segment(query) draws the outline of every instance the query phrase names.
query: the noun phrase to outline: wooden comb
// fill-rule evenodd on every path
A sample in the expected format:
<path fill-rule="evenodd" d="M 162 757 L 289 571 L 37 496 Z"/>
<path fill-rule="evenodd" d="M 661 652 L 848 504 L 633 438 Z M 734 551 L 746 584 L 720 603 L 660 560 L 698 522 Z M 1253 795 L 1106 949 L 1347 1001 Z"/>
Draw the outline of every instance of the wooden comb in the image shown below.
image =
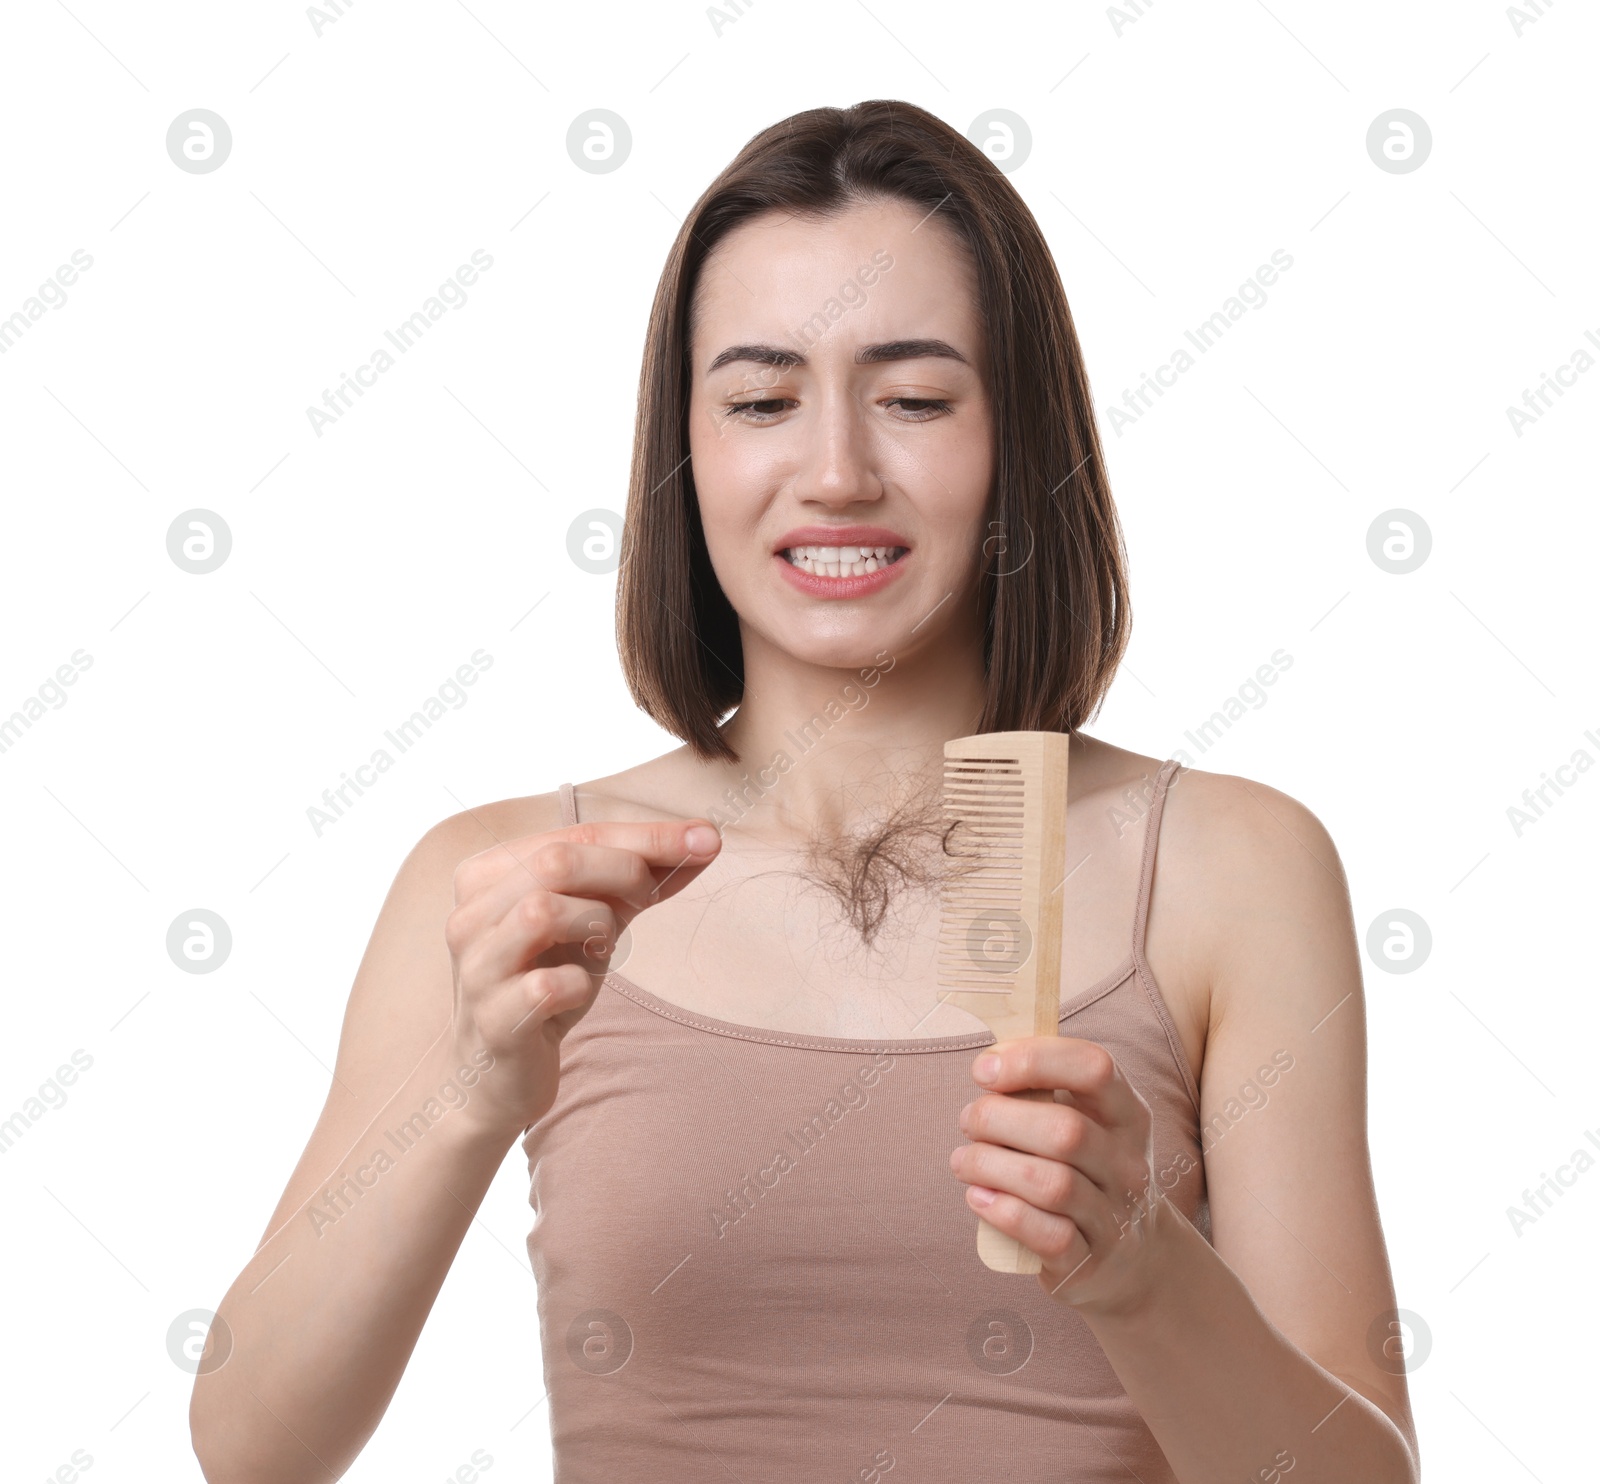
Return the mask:
<path fill-rule="evenodd" d="M 1012 730 L 955 738 L 944 743 L 943 805 L 947 824 L 953 826 L 947 849 L 965 863 L 941 882 L 938 963 L 939 999 L 968 1011 L 989 1026 L 997 1042 L 1016 1037 L 1058 1035 L 1066 839 L 1069 733 Z M 985 1266 L 997 1272 L 1028 1275 L 1041 1271 L 1039 1256 L 979 1218 L 976 1249 Z M 1027 1089 L 1007 1095 L 1042 1102 L 1054 1101 L 1051 1089 Z"/>

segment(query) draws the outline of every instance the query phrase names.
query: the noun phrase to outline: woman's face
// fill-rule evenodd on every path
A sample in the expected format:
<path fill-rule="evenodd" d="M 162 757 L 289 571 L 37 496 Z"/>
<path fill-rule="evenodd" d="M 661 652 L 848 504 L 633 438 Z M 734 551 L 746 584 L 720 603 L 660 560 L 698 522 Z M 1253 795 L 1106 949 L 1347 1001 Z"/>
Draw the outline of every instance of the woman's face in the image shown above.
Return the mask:
<path fill-rule="evenodd" d="M 748 659 L 751 633 L 806 663 L 843 668 L 870 663 L 881 650 L 899 659 L 950 635 L 953 623 L 978 623 L 969 598 L 976 588 L 992 474 L 986 348 L 971 267 L 961 244 L 936 216 L 897 200 L 857 206 L 823 222 L 771 212 L 746 222 L 725 236 L 701 272 L 691 356 L 690 452 L 701 517 L 714 570 L 745 631 Z M 878 574 L 850 577 L 850 567 L 795 567 L 785 549 L 839 547 L 846 559 L 862 546 L 906 549 L 885 571 L 875 554 L 864 562 Z"/>

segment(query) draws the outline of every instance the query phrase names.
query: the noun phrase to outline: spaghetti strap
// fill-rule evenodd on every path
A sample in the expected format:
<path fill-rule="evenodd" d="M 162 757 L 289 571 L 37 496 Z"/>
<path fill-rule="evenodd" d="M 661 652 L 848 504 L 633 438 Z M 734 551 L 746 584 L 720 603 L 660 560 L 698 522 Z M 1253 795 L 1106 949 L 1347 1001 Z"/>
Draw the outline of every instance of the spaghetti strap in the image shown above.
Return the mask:
<path fill-rule="evenodd" d="M 1144 965 L 1144 949 L 1157 843 L 1167 792 L 1174 774 L 1180 766 L 1176 758 L 1165 761 L 1156 776 L 1145 831 L 1139 890 L 1132 936 L 1132 952 L 1136 963 Z"/>
<path fill-rule="evenodd" d="M 573 785 L 569 782 L 562 782 L 559 786 L 562 826 L 566 827 L 578 824 L 575 791 Z"/>

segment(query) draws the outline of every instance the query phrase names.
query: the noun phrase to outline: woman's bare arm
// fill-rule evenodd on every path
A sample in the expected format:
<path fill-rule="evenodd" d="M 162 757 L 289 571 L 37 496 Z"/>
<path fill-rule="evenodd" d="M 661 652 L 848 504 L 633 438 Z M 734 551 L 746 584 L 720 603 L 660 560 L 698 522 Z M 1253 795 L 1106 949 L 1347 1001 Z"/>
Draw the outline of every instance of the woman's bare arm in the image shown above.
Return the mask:
<path fill-rule="evenodd" d="M 462 1083 L 450 1034 L 454 996 L 444 925 L 454 905 L 452 881 L 458 863 L 495 843 L 484 823 L 464 813 L 429 830 L 404 861 L 381 910 L 351 990 L 329 1096 L 259 1247 L 218 1307 L 219 1343 L 232 1348 L 220 1368 L 197 1377 L 190 1410 L 194 1448 L 210 1484 L 282 1484 L 338 1478 L 377 1428 L 460 1243 L 515 1134 L 473 1121 L 469 1104 L 452 1108 L 439 1098 L 440 1088 Z M 552 828 L 559 822 L 554 803 L 537 800 L 530 828 Z M 376 1150 L 390 1153 L 392 1166 L 373 1175 Z M 423 1109 L 429 1097 L 445 1116 L 430 1121 Z"/>
<path fill-rule="evenodd" d="M 1171 867 L 1168 896 L 1205 904 L 1195 920 L 1196 944 L 1214 990 L 1201 1087 L 1203 1134 L 1213 1245 L 1161 1201 L 1149 1240 L 1167 1245 L 1157 1288 L 1130 1310 L 1084 1314 L 1183 1483 L 1293 1476 L 1293 1480 L 1413 1484 L 1420 1466 L 1403 1361 L 1396 1348 L 1395 1298 L 1373 1183 L 1366 1128 L 1366 1028 L 1360 954 L 1344 872 L 1329 834 L 1311 811 L 1278 790 L 1237 776 L 1192 774 L 1184 779 L 1163 830 L 1162 857 Z M 1158 878 L 1151 912 L 1164 910 Z"/>
<path fill-rule="evenodd" d="M 705 855 L 689 855 L 688 822 L 559 824 L 556 800 L 550 795 L 453 816 L 428 832 L 404 861 L 384 904 L 350 994 L 330 1095 L 259 1247 L 220 1304 L 212 1336 L 223 1363 L 196 1376 L 190 1426 L 197 1457 L 210 1484 L 294 1484 L 338 1478 L 381 1421 L 464 1234 L 507 1150 L 556 1098 L 561 1040 L 592 1003 L 617 934 L 637 912 L 687 886 L 717 852 L 716 833 Z"/>

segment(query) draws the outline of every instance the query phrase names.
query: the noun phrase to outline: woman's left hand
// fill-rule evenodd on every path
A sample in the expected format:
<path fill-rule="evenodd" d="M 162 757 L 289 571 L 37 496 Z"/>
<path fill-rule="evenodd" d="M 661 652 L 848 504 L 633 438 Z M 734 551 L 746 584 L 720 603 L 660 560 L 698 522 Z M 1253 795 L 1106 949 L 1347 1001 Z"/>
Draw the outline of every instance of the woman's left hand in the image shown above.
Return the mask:
<path fill-rule="evenodd" d="M 973 1063 L 973 1078 L 989 1090 L 962 1109 L 960 1128 L 973 1142 L 953 1150 L 950 1169 L 964 1183 L 970 1210 L 1041 1257 L 1040 1282 L 1052 1296 L 1079 1309 L 1113 1312 L 1137 1305 L 1151 1285 L 1157 1259 L 1152 1238 L 1159 1193 L 1154 1174 L 1153 1122 L 1149 1107 L 1101 1044 L 1067 1036 L 1013 1038 L 984 1049 Z M 1034 1101 L 1000 1094 L 1031 1088 L 1052 1090 L 1053 1101 Z M 981 1076 L 986 1058 L 998 1058 L 993 1076 Z"/>

